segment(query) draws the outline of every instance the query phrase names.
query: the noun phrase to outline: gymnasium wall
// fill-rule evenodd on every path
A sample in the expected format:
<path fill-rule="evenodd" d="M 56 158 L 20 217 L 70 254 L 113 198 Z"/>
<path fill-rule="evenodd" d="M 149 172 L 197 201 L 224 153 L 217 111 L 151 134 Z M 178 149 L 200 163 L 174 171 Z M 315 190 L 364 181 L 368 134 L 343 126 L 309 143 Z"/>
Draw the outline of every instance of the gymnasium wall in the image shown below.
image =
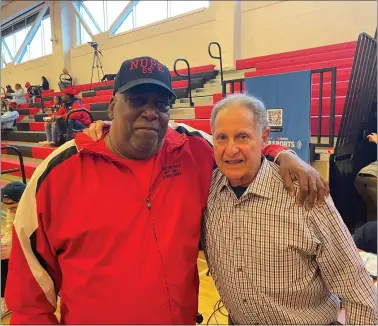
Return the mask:
<path fill-rule="evenodd" d="M 241 57 L 245 58 L 306 48 L 349 41 L 357 39 L 359 34 L 363 31 L 373 36 L 377 25 L 377 1 L 360 1 L 355 1 L 242 1 L 242 47 Z"/>
<path fill-rule="evenodd" d="M 355 40 L 360 32 L 365 31 L 374 36 L 374 30 L 377 23 L 376 19 L 377 5 L 375 1 L 227 1 L 214 1 L 208 9 L 197 11 L 172 18 L 166 21 L 160 22 L 110 37 L 105 33 L 95 35 L 103 54 L 103 64 L 107 73 L 115 73 L 124 59 L 141 55 L 151 55 L 162 61 L 172 70 L 175 58 L 184 57 L 194 66 L 218 62 L 209 57 L 207 50 L 209 42 L 218 41 L 222 45 L 225 67 L 232 67 L 236 59 Z M 1 71 L 2 85 L 28 81 L 39 84 L 41 75 L 47 76 L 52 88 L 56 88 L 61 69 L 65 66 L 73 73 L 77 83 L 89 83 L 92 63 L 93 49 L 88 45 L 75 46 L 76 20 L 68 1 L 54 1 L 52 19 L 53 27 L 57 41 L 53 42 L 53 55 L 16 65 L 9 64 Z M 12 1 L 3 8 L 1 14 L 1 22 L 34 2 L 29 1 Z"/>

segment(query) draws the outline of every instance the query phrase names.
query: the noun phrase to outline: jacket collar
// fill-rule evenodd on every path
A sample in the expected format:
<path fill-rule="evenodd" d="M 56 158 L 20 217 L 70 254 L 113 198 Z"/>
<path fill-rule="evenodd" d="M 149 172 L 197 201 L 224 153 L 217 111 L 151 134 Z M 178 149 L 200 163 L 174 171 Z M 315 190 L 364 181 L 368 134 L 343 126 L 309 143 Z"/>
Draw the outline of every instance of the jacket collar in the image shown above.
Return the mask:
<path fill-rule="evenodd" d="M 120 158 L 111 152 L 106 146 L 103 138 L 98 142 L 93 141 L 90 137 L 83 133 L 78 133 L 75 138 L 76 146 L 79 152 L 83 151 L 105 157 L 111 160 L 122 164 L 127 160 Z M 183 146 L 188 139 L 186 135 L 178 133 L 170 127 L 168 127 L 167 133 L 163 141 L 163 143 L 159 152 L 160 156 L 164 156 L 165 152 L 172 152 L 179 148 Z M 105 129 L 103 136 L 105 136 L 109 131 L 109 129 Z"/>

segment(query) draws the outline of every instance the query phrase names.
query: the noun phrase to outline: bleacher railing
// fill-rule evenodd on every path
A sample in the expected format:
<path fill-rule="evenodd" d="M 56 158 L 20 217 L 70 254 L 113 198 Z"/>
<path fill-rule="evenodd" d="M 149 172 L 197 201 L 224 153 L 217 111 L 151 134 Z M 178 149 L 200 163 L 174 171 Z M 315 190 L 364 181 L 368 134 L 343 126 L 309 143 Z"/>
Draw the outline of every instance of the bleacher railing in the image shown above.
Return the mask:
<path fill-rule="evenodd" d="M 23 157 L 21 153 L 15 146 L 7 145 L 5 146 L 1 146 L 1 150 L 9 150 L 14 151 L 17 155 L 19 159 L 19 161 L 20 167 L 1 171 L 1 174 L 7 174 L 15 172 L 21 171 L 22 180 L 25 185 L 26 183 L 26 177 L 23 159 Z"/>
<path fill-rule="evenodd" d="M 174 70 L 177 76 L 183 77 L 187 79 L 188 81 L 188 94 L 190 106 L 193 107 L 194 105 L 192 98 L 192 91 L 191 86 L 192 88 L 191 81 L 191 75 L 189 62 L 185 59 L 183 58 L 179 58 L 175 60 L 174 65 Z M 182 61 L 186 64 L 187 68 L 187 73 L 186 75 L 178 73 L 177 68 L 177 63 L 179 62 Z"/>
<path fill-rule="evenodd" d="M 239 92 L 244 92 L 244 86 L 245 78 L 240 78 L 242 79 L 236 79 L 223 81 L 222 84 L 222 97 L 226 97 L 227 93 L 232 93 L 231 94 L 235 93 L 235 85 L 238 84 L 239 84 Z M 230 86 L 230 90 L 229 92 L 227 91 L 227 87 L 228 85 Z"/>
<path fill-rule="evenodd" d="M 5 113 L 7 110 L 7 103 L 5 99 L 6 95 L 6 91 L 2 86 L 1 89 L 3 91 L 3 95 L 1 97 L 1 114 Z M 4 96 L 4 100 L 3 98 Z"/>
<path fill-rule="evenodd" d="M 65 73 L 61 74 L 59 78 L 60 82 L 62 82 L 64 85 L 62 78 L 64 76 L 69 76 L 70 80 L 70 87 L 73 87 L 73 79 L 71 75 L 69 74 L 63 74 Z"/>
<path fill-rule="evenodd" d="M 87 109 L 81 108 L 80 109 L 70 110 L 66 116 L 66 121 L 65 119 L 67 129 L 69 129 L 75 133 L 83 131 L 81 130 L 77 130 L 73 128 L 69 125 L 69 118 L 71 115 L 71 114 L 79 112 L 85 112 L 90 118 L 91 123 L 95 121 L 94 120 L 92 114 Z"/>
<path fill-rule="evenodd" d="M 336 91 L 337 67 L 332 67 L 330 68 L 317 69 L 311 71 L 311 81 L 313 76 L 319 74 L 319 85 L 318 108 L 317 117 L 318 119 L 316 135 L 317 141 L 310 143 L 310 160 L 311 162 L 315 160 L 315 147 L 333 148 L 334 144 L 335 112 Z M 328 73 L 331 72 L 331 79 L 330 100 L 329 131 L 328 142 L 322 142 L 322 128 L 323 106 L 323 101 L 324 73 Z"/>
<path fill-rule="evenodd" d="M 46 113 L 44 101 L 42 91 L 42 87 L 39 85 L 35 85 L 31 86 L 32 90 L 33 88 L 37 88 L 39 94 L 34 96 L 35 98 L 39 98 L 41 99 L 42 111 L 44 113 Z"/>
<path fill-rule="evenodd" d="M 221 82 L 223 85 L 223 71 L 222 56 L 222 52 L 220 44 L 217 42 L 211 42 L 208 47 L 208 52 L 211 58 L 216 59 L 220 60 L 219 61 L 220 70 Z M 212 45 L 216 45 L 218 48 L 218 56 L 213 55 L 211 49 Z"/>

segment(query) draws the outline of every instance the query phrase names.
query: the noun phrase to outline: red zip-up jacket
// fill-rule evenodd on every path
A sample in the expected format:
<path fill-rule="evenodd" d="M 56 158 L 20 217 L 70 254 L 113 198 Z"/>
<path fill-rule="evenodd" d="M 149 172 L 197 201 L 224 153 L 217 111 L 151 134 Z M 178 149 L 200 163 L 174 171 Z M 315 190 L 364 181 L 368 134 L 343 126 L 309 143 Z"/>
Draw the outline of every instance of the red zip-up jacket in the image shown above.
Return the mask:
<path fill-rule="evenodd" d="M 14 224 L 13 241 L 6 291 L 6 302 L 12 313 L 11 324 L 58 324 L 55 314 L 57 295 L 61 298 L 61 324 L 195 324 L 198 310 L 199 279 L 197 265 L 201 220 L 207 201 L 214 162 L 212 148 L 199 132 L 177 125 L 176 130 L 169 128 L 161 149 L 156 156 L 142 162 L 122 159 L 111 153 L 102 140 L 96 143 L 80 132 L 75 139 L 58 148 L 36 169 L 19 204 Z M 275 153 L 283 148 L 272 144 L 263 151 L 267 155 Z"/>
<path fill-rule="evenodd" d="M 67 115 L 70 110 L 75 110 L 81 108 L 82 108 L 82 106 L 80 102 L 73 102 L 72 106 L 69 111 L 64 104 L 55 112 L 55 115 L 63 117 L 61 118 L 65 120 Z M 69 118 L 72 120 L 76 120 L 79 121 L 86 126 L 89 126 L 91 122 L 89 117 L 87 113 L 80 111 L 81 112 L 76 112 L 71 114 Z"/>

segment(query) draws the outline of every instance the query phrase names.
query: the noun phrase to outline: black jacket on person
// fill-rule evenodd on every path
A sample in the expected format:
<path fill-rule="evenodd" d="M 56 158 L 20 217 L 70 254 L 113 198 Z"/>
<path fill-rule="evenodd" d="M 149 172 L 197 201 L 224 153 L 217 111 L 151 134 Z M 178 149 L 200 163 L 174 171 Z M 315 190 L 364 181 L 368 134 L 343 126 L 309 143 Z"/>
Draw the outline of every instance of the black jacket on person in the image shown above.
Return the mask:
<path fill-rule="evenodd" d="M 48 90 L 49 88 L 49 82 L 46 80 L 44 80 L 42 84 L 42 89 L 44 90 Z"/>

